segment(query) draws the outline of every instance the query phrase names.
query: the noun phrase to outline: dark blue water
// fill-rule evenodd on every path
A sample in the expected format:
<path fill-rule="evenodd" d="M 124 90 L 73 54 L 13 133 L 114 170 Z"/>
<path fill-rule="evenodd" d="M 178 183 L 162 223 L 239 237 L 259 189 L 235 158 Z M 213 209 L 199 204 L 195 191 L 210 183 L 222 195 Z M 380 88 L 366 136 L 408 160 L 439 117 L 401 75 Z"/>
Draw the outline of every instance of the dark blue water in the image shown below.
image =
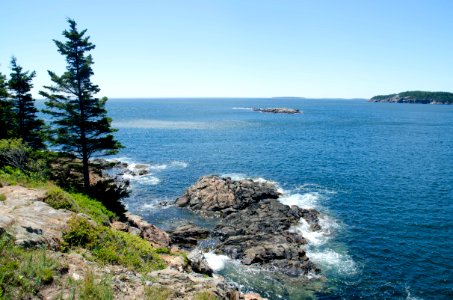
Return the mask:
<path fill-rule="evenodd" d="M 157 225 L 167 228 L 186 218 L 197 218 L 178 207 L 158 208 L 155 204 L 161 201 L 174 199 L 201 176 L 208 174 L 232 174 L 235 178 L 252 177 L 275 181 L 285 192 L 285 201 L 308 207 L 315 207 L 326 214 L 324 225 L 326 230 L 322 236 L 311 235 L 308 256 L 322 267 L 324 278 L 307 287 L 274 281 L 271 276 L 259 274 L 256 270 L 245 270 L 235 262 L 226 262 L 225 268 L 219 268 L 220 273 L 249 289 L 261 292 L 272 298 L 295 299 L 313 298 L 326 299 L 349 299 L 364 298 L 387 299 L 453 299 L 453 106 L 415 105 L 372 103 L 356 100 L 256 99 L 114 99 L 108 103 L 109 113 L 119 131 L 116 135 L 126 148 L 117 156 L 132 162 L 151 164 L 151 174 L 133 181 L 134 193 L 126 202 L 129 208 Z M 305 112 L 299 115 L 274 115 L 233 108 L 283 106 L 298 108 Z M 309 236 L 301 224 L 300 230 Z"/>

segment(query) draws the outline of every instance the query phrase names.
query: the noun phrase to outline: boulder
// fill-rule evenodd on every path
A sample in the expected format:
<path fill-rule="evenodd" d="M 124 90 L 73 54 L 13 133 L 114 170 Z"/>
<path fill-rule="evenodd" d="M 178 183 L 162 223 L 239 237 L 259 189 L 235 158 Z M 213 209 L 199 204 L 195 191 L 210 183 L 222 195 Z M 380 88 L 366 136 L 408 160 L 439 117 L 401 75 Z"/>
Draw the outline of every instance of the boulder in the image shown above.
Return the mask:
<path fill-rule="evenodd" d="M 227 215 L 236 210 L 240 210 L 245 208 L 251 204 L 256 203 L 264 199 L 274 199 L 278 198 L 280 194 L 272 183 L 266 182 L 260 182 L 249 180 L 243 180 L 235 181 L 228 177 L 224 178 L 217 176 L 207 176 L 199 179 L 196 184 L 191 187 L 180 197 L 175 202 L 177 206 L 189 208 L 191 210 L 196 211 L 206 216 L 216 216 Z"/>
<path fill-rule="evenodd" d="M 169 247 L 170 243 L 170 236 L 166 232 L 147 222 L 139 216 L 129 213 L 125 213 L 125 217 L 130 226 L 140 229 L 140 236 L 144 239 L 148 241 L 154 247 L 163 247 L 161 248 Z M 133 233 L 134 230 L 129 229 L 129 232 Z"/>
<path fill-rule="evenodd" d="M 15 238 L 15 244 L 25 247 L 42 247 L 54 250 L 58 250 L 62 241 L 62 233 L 68 221 L 75 213 L 60 209 L 54 209 L 42 201 L 46 195 L 45 191 L 37 189 L 30 189 L 19 186 L 5 186 L 0 189 L 0 194 L 5 195 L 6 199 L 0 202 L 0 232 L 6 232 Z"/>
<path fill-rule="evenodd" d="M 213 272 L 213 271 L 209 266 L 207 261 L 202 251 L 198 249 L 194 249 L 189 253 L 187 257 L 190 265 L 193 271 L 211 276 L 212 276 Z"/>
<path fill-rule="evenodd" d="M 199 240 L 206 239 L 209 235 L 209 230 L 197 226 L 191 223 L 187 223 L 180 226 L 169 232 L 172 245 L 173 244 L 178 245 L 186 247 L 191 247 L 197 244 Z"/>

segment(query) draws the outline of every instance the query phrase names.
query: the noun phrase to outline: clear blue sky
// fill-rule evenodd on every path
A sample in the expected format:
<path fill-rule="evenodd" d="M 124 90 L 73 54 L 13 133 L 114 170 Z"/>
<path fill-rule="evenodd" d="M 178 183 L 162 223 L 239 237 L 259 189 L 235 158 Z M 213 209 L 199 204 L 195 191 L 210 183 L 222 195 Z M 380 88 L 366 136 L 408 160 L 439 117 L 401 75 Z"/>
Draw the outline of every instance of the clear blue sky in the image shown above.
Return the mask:
<path fill-rule="evenodd" d="M 80 29 L 87 28 L 92 41 L 98 47 L 93 51 L 95 82 L 101 86 L 101 94 L 110 97 L 261 97 L 286 96 L 364 98 L 379 94 L 413 90 L 453 91 L 453 0 L 344 0 L 340 1 L 314 0 L 309 1 L 297 0 L 195 0 L 127 1 L 3 0 L 1 6 L 0 29 L 0 72 L 9 74 L 9 59 L 14 54 L 23 68 L 37 71 L 34 93 L 50 82 L 46 70 L 63 73 L 65 64 L 64 59 L 57 51 L 52 39 L 62 40 L 61 32 L 67 27 L 66 18 L 71 17 L 77 21 Z"/>

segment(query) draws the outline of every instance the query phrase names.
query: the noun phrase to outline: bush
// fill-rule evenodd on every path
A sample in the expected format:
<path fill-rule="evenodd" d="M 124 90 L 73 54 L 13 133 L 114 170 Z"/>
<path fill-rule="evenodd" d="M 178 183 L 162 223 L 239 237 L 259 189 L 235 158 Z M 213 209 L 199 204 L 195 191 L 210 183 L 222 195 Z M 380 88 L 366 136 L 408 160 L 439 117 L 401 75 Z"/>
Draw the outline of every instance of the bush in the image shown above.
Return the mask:
<path fill-rule="evenodd" d="M 6 200 L 6 196 L 4 194 L 0 194 L 0 201 L 5 201 Z"/>
<path fill-rule="evenodd" d="M 29 155 L 31 153 L 32 149 L 28 146 L 22 142 L 22 139 L 0 139 L 0 166 L 11 166 L 19 169 L 26 172 Z"/>
<path fill-rule="evenodd" d="M 98 261 L 105 263 L 122 265 L 134 270 L 142 272 L 148 272 L 166 267 L 164 262 L 148 242 L 136 236 L 123 232 L 117 231 L 101 225 L 94 225 L 84 218 L 77 216 L 71 219 L 68 223 L 68 228 L 63 234 L 64 243 L 62 248 L 66 249 L 76 247 L 80 247 L 88 249 Z"/>
<path fill-rule="evenodd" d="M 65 209 L 77 212 L 79 211 L 78 205 L 76 203 L 68 194 L 61 189 L 57 187 L 51 187 L 47 192 L 46 196 L 43 200 L 44 202 L 48 204 L 52 207 L 56 209 Z"/>

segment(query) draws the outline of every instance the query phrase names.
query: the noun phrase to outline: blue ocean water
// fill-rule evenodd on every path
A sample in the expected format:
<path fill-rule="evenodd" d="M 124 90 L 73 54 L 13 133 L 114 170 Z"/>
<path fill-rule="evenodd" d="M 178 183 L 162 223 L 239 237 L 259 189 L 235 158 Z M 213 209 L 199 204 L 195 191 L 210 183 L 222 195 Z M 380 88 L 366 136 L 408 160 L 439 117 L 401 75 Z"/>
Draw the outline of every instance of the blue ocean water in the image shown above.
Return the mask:
<path fill-rule="evenodd" d="M 370 103 L 363 100 L 257 99 L 113 99 L 108 102 L 108 109 L 114 126 L 119 129 L 117 136 L 125 147 L 117 157 L 130 162 L 150 164 L 151 173 L 132 180 L 133 194 L 125 202 L 130 210 L 166 229 L 186 219 L 210 226 L 189 212 L 175 207 L 162 208 L 155 204 L 165 200 L 173 200 L 201 176 L 209 174 L 229 175 L 236 178 L 249 177 L 276 182 L 285 193 L 283 201 L 305 207 L 315 207 L 326 215 L 323 221 L 324 231 L 320 234 L 309 232 L 302 223 L 299 228 L 309 239 L 308 256 L 322 267 L 323 279 L 313 279 L 312 285 L 293 284 L 276 279 L 270 274 L 261 274 L 258 270 L 248 269 L 221 257 L 212 257 L 219 273 L 248 290 L 258 291 L 272 299 L 370 299 L 453 299 L 453 106 L 417 105 Z M 267 114 L 250 111 L 249 107 L 290 107 L 302 109 L 305 114 L 293 115 Z"/>

